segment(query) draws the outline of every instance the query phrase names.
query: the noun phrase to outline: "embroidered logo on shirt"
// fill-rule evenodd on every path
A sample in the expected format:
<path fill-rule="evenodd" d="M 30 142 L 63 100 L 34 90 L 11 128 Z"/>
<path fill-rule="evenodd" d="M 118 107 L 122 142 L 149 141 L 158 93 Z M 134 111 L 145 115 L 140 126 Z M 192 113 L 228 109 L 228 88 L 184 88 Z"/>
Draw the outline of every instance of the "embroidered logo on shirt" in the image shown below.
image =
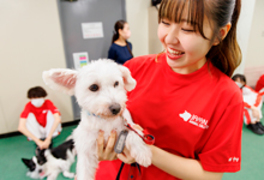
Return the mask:
<path fill-rule="evenodd" d="M 228 160 L 228 162 L 239 162 L 239 157 L 230 157 Z"/>
<path fill-rule="evenodd" d="M 207 126 L 208 120 L 205 119 L 193 114 L 193 115 L 188 112 L 185 109 L 185 112 L 181 114 L 178 115 L 186 122 L 190 122 L 189 123 L 194 125 L 203 129 L 205 129 L 209 128 L 208 124 Z"/>
<path fill-rule="evenodd" d="M 42 112 L 43 114 L 47 113 L 47 110 L 43 110 Z"/>

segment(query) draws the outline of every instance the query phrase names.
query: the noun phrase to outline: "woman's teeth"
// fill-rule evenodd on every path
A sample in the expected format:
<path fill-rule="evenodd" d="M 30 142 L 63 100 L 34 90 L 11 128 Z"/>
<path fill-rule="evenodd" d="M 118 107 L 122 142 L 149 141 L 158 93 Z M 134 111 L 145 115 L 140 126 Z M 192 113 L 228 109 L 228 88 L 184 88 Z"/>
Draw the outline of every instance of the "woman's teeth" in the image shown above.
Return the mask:
<path fill-rule="evenodd" d="M 168 50 L 170 54 L 179 55 L 183 54 L 184 53 L 180 51 L 176 51 L 168 48 Z"/>

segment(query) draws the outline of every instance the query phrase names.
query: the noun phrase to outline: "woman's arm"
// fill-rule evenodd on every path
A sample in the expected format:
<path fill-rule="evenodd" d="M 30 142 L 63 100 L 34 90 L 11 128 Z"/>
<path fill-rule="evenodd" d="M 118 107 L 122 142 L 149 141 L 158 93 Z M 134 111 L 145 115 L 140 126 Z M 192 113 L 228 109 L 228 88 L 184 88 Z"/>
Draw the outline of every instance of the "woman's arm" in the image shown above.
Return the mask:
<path fill-rule="evenodd" d="M 42 148 L 44 149 L 49 147 L 49 146 L 51 142 L 51 140 L 55 131 L 61 122 L 61 119 L 59 113 L 57 113 L 53 114 L 54 117 L 54 121 L 51 129 L 48 135 L 45 140 Z"/>
<path fill-rule="evenodd" d="M 151 144 L 152 158 L 152 164 L 162 170 L 175 177 L 186 180 L 221 180 L 223 173 L 210 172 L 204 170 L 201 164 L 198 160 L 182 157 L 169 153 Z M 113 135 L 111 135 L 106 146 L 104 151 L 98 152 L 97 153 L 101 160 L 112 160 L 115 158 L 108 158 L 114 153 L 113 146 L 116 137 Z M 125 147 L 123 153 L 117 155 L 117 159 L 118 158 L 125 163 L 130 164 L 135 162 L 134 158 L 130 156 L 130 152 Z M 103 136 L 99 135 L 98 140 L 102 142 L 97 144 L 98 148 L 103 149 Z M 132 127 L 142 130 L 143 129 L 139 126 L 136 125 Z"/>
<path fill-rule="evenodd" d="M 198 160 L 182 157 L 169 153 L 157 147 L 152 145 L 151 147 L 150 145 L 152 152 L 152 164 L 167 173 L 175 177 L 185 180 L 221 180 L 223 173 L 219 173 L 206 171 L 203 168 L 201 164 Z M 125 148 L 122 154 L 118 154 L 117 157 L 122 161 L 128 164 L 134 163 L 135 161 L 133 157 L 131 157 L 129 151 Z"/>
<path fill-rule="evenodd" d="M 27 119 L 25 118 L 20 118 L 19 122 L 18 131 L 25 135 L 26 136 L 30 138 L 39 146 L 42 142 L 42 141 L 35 136 L 27 129 L 26 124 Z"/>
<path fill-rule="evenodd" d="M 175 155 L 169 153 L 155 146 L 151 146 L 152 154 L 152 164 L 171 175 L 181 179 L 188 180 L 217 180 L 221 180 L 223 173 L 218 173 L 206 171 L 203 168 L 201 164 L 198 160 L 182 157 Z"/>

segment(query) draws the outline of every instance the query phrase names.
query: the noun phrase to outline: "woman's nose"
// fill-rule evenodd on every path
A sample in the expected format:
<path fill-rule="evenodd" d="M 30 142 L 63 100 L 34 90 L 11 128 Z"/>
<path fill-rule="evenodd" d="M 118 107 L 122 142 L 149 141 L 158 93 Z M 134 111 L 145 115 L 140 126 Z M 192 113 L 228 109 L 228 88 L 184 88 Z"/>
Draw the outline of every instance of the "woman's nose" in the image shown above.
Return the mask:
<path fill-rule="evenodd" d="M 166 43 L 172 44 L 176 44 L 179 43 L 179 32 L 177 28 L 176 27 L 172 27 L 168 30 L 167 35 L 165 39 Z"/>

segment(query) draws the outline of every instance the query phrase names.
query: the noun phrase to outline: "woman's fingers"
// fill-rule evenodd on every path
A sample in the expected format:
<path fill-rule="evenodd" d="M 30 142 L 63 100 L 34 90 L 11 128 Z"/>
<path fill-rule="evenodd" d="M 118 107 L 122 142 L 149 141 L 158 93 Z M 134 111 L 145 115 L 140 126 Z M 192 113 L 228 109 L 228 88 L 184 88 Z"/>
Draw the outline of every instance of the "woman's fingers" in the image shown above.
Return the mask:
<path fill-rule="evenodd" d="M 100 131 L 97 140 L 97 151 L 98 159 L 99 161 L 106 160 L 112 160 L 117 159 L 116 154 L 114 151 L 114 149 L 116 138 L 116 132 L 114 131 L 112 131 L 109 137 L 105 148 L 104 145 L 104 132 L 102 131 Z"/>
<path fill-rule="evenodd" d="M 105 157 L 106 158 L 110 160 L 112 160 L 116 159 L 116 152 L 115 154 L 114 149 L 116 138 L 116 132 L 114 131 L 112 131 L 110 136 L 109 137 L 106 148 L 105 149 L 105 153 L 104 151 Z"/>
<path fill-rule="evenodd" d="M 144 129 L 140 126 L 137 124 L 132 125 L 133 128 L 138 130 L 143 131 Z"/>
<path fill-rule="evenodd" d="M 108 139 L 107 145 L 105 151 L 105 153 L 109 154 L 110 153 L 114 151 L 114 147 L 116 138 L 116 132 L 114 131 L 112 131 Z"/>
<path fill-rule="evenodd" d="M 100 130 L 99 133 L 97 140 L 97 152 L 98 158 L 99 160 L 103 160 L 104 145 L 104 132 Z"/>
<path fill-rule="evenodd" d="M 123 162 L 127 164 L 130 164 L 135 162 L 135 159 L 130 155 L 130 151 L 125 147 L 122 153 L 117 155 L 118 159 L 119 159 Z"/>

